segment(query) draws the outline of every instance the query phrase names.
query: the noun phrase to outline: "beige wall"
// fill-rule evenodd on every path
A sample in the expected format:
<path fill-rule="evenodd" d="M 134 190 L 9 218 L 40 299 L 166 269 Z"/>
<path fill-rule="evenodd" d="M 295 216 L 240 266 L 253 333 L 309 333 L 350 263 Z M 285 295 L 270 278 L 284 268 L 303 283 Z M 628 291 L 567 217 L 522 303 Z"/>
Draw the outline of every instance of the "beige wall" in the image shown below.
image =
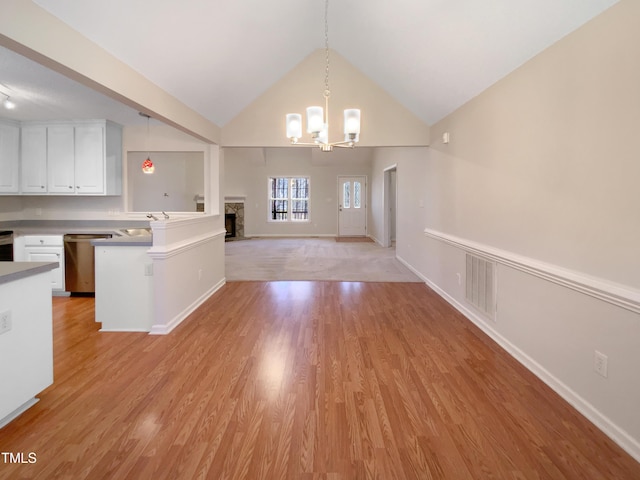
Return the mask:
<path fill-rule="evenodd" d="M 437 170 L 438 183 L 448 186 L 443 193 L 445 200 L 434 213 L 433 228 L 623 284 L 640 288 L 640 223 L 638 219 L 640 166 L 637 141 L 640 130 L 640 32 L 637 20 L 640 16 L 640 1 L 623 1 L 588 24 L 545 51 L 432 128 L 432 167 Z M 451 143 L 447 146 L 438 141 L 445 130 L 451 133 Z"/>
<path fill-rule="evenodd" d="M 371 149 L 345 149 L 327 153 L 304 147 L 287 147 L 283 148 L 250 149 L 244 148 L 224 148 L 224 167 L 225 171 L 224 192 L 225 196 L 238 196 L 245 197 L 245 236 L 328 235 L 332 236 L 337 234 L 338 190 L 337 181 L 338 175 L 370 175 Z M 310 176 L 310 222 L 268 222 L 268 180 L 269 176 Z"/>
<path fill-rule="evenodd" d="M 359 146 L 429 145 L 429 127 L 335 52 L 331 50 L 330 59 L 330 141 L 343 141 L 343 110 L 347 108 L 360 108 L 362 116 Z M 222 146 L 285 146 L 289 144 L 285 134 L 285 116 L 288 112 L 301 114 L 305 123 L 306 107 L 313 105 L 324 106 L 323 92 L 325 67 L 325 51 L 320 49 L 312 53 L 225 126 L 222 131 Z M 303 128 L 303 141 L 311 141 Z"/>

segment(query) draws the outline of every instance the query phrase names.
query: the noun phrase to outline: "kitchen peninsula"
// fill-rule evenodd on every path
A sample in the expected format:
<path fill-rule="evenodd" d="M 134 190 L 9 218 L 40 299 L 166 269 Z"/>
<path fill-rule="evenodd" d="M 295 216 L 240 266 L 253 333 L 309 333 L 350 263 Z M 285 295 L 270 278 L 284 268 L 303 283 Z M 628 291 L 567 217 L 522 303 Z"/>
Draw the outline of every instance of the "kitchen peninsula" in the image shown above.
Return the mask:
<path fill-rule="evenodd" d="M 51 270 L 58 268 L 58 263 L 38 262 L 0 262 L 0 428 L 37 402 L 36 395 L 53 383 L 53 350 L 51 284 Z"/>
<path fill-rule="evenodd" d="M 151 232 L 144 229 L 129 229 L 126 236 L 91 241 L 95 249 L 95 279 L 96 283 L 95 304 L 95 321 L 101 323 L 101 332 L 123 331 L 134 331 L 149 332 L 153 325 L 153 262 L 147 253 L 153 244 Z M 132 235 L 131 230 L 137 230 Z"/>

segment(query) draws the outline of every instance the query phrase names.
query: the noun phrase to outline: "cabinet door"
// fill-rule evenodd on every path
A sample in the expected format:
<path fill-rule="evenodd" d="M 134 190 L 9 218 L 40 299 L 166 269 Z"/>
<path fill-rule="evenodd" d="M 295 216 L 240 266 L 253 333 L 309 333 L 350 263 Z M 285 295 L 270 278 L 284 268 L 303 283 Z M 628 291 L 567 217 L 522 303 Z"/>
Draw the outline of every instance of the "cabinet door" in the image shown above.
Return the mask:
<path fill-rule="evenodd" d="M 104 135 L 104 126 L 100 125 L 84 125 L 75 127 L 75 179 L 76 193 L 81 194 L 100 194 L 105 192 L 105 158 Z"/>
<path fill-rule="evenodd" d="M 19 193 L 19 126 L 0 124 L 0 193 Z"/>
<path fill-rule="evenodd" d="M 45 126 L 28 126 L 21 129 L 21 165 L 22 169 L 21 182 L 21 189 L 23 193 L 47 193 L 47 131 Z"/>
<path fill-rule="evenodd" d="M 74 194 L 74 130 L 73 126 L 51 126 L 47 128 L 47 162 L 48 192 L 59 194 Z"/>
<path fill-rule="evenodd" d="M 64 281 L 63 258 L 60 252 L 61 248 L 56 251 L 43 251 L 41 248 L 40 251 L 32 251 L 27 247 L 26 254 L 26 261 L 33 262 L 58 262 L 60 267 L 51 270 L 51 280 L 52 290 L 64 290 Z"/>

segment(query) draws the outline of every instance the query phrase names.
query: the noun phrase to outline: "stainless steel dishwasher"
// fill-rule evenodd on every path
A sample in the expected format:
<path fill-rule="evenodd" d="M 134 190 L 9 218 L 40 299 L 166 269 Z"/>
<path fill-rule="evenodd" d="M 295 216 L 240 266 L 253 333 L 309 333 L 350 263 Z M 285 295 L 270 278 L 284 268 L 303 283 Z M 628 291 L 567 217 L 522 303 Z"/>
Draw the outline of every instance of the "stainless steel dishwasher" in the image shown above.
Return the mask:
<path fill-rule="evenodd" d="M 65 290 L 72 293 L 79 293 L 88 294 L 95 293 L 95 264 L 94 247 L 91 242 L 97 239 L 111 238 L 112 234 L 65 234 L 64 239 L 65 281 Z"/>

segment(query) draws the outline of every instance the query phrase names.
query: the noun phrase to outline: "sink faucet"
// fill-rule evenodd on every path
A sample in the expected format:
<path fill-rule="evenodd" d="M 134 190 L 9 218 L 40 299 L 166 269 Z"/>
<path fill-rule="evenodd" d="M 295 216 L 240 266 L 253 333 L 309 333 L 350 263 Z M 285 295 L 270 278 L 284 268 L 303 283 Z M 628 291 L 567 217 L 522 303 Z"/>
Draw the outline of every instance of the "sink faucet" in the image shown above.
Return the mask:
<path fill-rule="evenodd" d="M 166 220 L 170 218 L 168 214 L 163 211 L 162 212 L 163 216 L 164 214 L 164 219 Z"/>
<path fill-rule="evenodd" d="M 152 219 L 156 221 L 160 220 L 157 217 L 151 213 L 148 213 L 146 216 L 147 218 Z"/>

